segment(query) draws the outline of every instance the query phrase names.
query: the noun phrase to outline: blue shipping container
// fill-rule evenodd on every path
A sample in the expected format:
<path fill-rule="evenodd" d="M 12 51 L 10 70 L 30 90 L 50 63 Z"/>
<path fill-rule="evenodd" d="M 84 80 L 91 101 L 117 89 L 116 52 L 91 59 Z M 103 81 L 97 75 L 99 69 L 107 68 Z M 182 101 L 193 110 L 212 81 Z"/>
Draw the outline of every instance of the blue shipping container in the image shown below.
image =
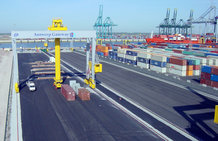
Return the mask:
<path fill-rule="evenodd" d="M 218 56 L 218 54 L 212 53 L 205 53 L 205 55 L 206 57 L 210 55 L 213 56 Z"/>
<path fill-rule="evenodd" d="M 137 62 L 146 63 L 144 64 L 149 64 L 149 60 L 151 59 L 140 58 L 142 57 L 137 57 Z"/>
<path fill-rule="evenodd" d="M 200 47 L 200 45 L 198 44 L 193 44 L 192 47 Z"/>
<path fill-rule="evenodd" d="M 218 75 L 213 75 L 212 73 L 211 77 L 211 81 L 215 81 L 218 82 Z"/>
<path fill-rule="evenodd" d="M 137 53 L 133 51 L 126 51 L 126 54 L 129 55 L 133 56 L 137 56 Z"/>
<path fill-rule="evenodd" d="M 171 62 L 170 61 L 170 57 L 167 57 L 167 63 Z"/>
<path fill-rule="evenodd" d="M 114 52 L 113 51 L 109 51 L 109 56 L 114 56 Z"/>
<path fill-rule="evenodd" d="M 152 65 L 160 67 L 166 67 L 166 62 L 162 62 L 154 60 L 151 60 L 151 65 Z"/>
<path fill-rule="evenodd" d="M 204 72 L 209 73 L 210 75 L 211 71 L 211 67 L 209 66 L 202 66 L 201 71 Z"/>
<path fill-rule="evenodd" d="M 126 59 L 125 62 L 131 64 L 136 65 L 137 64 L 136 61 L 128 59 Z"/>
<path fill-rule="evenodd" d="M 118 61 L 125 62 L 125 58 L 119 57 L 117 57 L 117 59 Z"/>
<path fill-rule="evenodd" d="M 97 52 L 98 55 L 103 56 L 104 56 L 104 53 L 102 52 Z"/>

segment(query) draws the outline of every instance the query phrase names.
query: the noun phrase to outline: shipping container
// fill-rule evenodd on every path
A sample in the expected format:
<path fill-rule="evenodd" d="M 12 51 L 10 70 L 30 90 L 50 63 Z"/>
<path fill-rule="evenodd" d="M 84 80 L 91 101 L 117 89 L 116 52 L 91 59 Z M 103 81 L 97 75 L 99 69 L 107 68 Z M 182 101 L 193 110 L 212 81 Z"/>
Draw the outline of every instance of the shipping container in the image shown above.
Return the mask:
<path fill-rule="evenodd" d="M 178 65 L 185 66 L 187 65 L 187 60 L 184 60 L 179 58 L 171 57 L 169 63 Z"/>
<path fill-rule="evenodd" d="M 166 56 L 156 55 L 152 54 L 151 56 L 151 60 L 154 60 L 162 62 L 167 62 L 167 57 Z"/>
<path fill-rule="evenodd" d="M 137 66 L 143 68 L 149 69 L 150 67 L 149 68 L 150 64 L 143 63 L 141 62 L 137 62 Z"/>
<path fill-rule="evenodd" d="M 137 57 L 137 62 L 146 63 L 144 64 L 149 64 L 150 63 L 150 59 L 140 58 L 142 57 Z"/>
<path fill-rule="evenodd" d="M 117 57 L 117 60 L 121 62 L 125 62 L 125 58 L 121 57 Z"/>
<path fill-rule="evenodd" d="M 193 71 L 193 65 L 187 65 L 187 71 Z"/>
<path fill-rule="evenodd" d="M 136 61 L 137 59 L 137 57 L 136 56 L 126 55 L 125 56 L 126 60 L 127 59 Z"/>
<path fill-rule="evenodd" d="M 218 75 L 218 66 L 213 66 L 211 69 L 211 74 L 213 74 Z"/>
<path fill-rule="evenodd" d="M 211 81 L 211 86 L 214 87 L 218 88 L 218 82 L 216 81 Z"/>
<path fill-rule="evenodd" d="M 87 89 L 83 88 L 79 88 L 78 91 L 78 95 L 81 100 L 85 101 L 89 101 L 90 99 L 90 93 Z"/>
<path fill-rule="evenodd" d="M 186 76 L 193 76 L 193 70 L 191 71 L 186 71 Z"/>
<path fill-rule="evenodd" d="M 162 62 L 154 60 L 150 60 L 150 64 L 155 66 L 162 67 L 166 67 L 166 62 Z"/>
<path fill-rule="evenodd" d="M 135 60 L 125 59 L 125 62 L 133 65 L 137 65 L 137 62 Z"/>
<path fill-rule="evenodd" d="M 152 65 L 150 65 L 150 69 L 154 71 L 162 73 L 166 73 L 166 68 L 159 67 Z"/>
<path fill-rule="evenodd" d="M 61 88 L 61 92 L 64 97 L 65 97 L 67 101 L 75 101 L 75 92 L 70 86 L 66 84 L 62 84 Z"/>
<path fill-rule="evenodd" d="M 193 70 L 193 75 L 196 76 L 200 76 L 201 73 L 200 70 Z"/>
<path fill-rule="evenodd" d="M 201 78 L 200 81 L 201 84 L 206 84 L 207 86 L 211 86 L 211 80 L 208 80 Z"/>
<path fill-rule="evenodd" d="M 169 73 L 181 76 L 186 76 L 186 70 L 180 70 L 171 68 L 167 68 L 167 73 Z"/>
<path fill-rule="evenodd" d="M 127 50 L 126 53 L 126 55 L 137 56 L 137 52 L 131 51 L 132 50 Z"/>
<path fill-rule="evenodd" d="M 218 82 L 218 75 L 211 74 L 211 81 L 215 81 Z"/>
<path fill-rule="evenodd" d="M 139 54 L 138 52 L 138 57 L 145 58 L 146 59 L 150 59 L 151 58 L 151 54 L 149 53 L 144 53 L 146 52 L 141 53 L 141 51 Z"/>
<path fill-rule="evenodd" d="M 211 72 L 211 66 L 202 66 L 201 71 L 201 72 L 205 72 L 210 74 Z"/>
<path fill-rule="evenodd" d="M 200 70 L 201 66 L 199 65 L 193 65 L 193 70 Z"/>
<path fill-rule="evenodd" d="M 169 63 L 167 63 L 167 68 L 176 69 L 177 70 L 186 71 L 187 70 L 187 66 L 183 66 Z"/>

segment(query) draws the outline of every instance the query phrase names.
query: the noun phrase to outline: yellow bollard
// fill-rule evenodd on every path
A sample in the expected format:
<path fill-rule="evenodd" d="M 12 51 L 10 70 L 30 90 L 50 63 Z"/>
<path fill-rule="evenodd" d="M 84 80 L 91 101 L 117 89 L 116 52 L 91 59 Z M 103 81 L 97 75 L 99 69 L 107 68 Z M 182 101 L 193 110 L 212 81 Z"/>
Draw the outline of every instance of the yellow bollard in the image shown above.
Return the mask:
<path fill-rule="evenodd" d="M 216 105 L 215 108 L 214 121 L 217 125 L 218 123 L 218 105 Z"/>
<path fill-rule="evenodd" d="M 16 93 L 19 93 L 19 87 L 18 83 L 15 83 L 15 89 Z"/>

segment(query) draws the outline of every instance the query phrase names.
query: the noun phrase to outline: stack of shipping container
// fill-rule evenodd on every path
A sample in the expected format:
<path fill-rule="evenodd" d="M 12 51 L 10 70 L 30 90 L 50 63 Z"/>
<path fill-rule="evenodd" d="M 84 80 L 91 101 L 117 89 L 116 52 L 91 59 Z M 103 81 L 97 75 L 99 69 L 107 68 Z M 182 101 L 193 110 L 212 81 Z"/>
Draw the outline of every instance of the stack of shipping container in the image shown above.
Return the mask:
<path fill-rule="evenodd" d="M 218 66 L 202 66 L 201 72 L 201 76 L 200 83 L 202 84 L 206 84 L 206 85 L 218 88 Z"/>
<path fill-rule="evenodd" d="M 103 53 L 99 56 L 107 56 L 112 59 L 121 62 L 134 65 L 143 68 L 148 69 L 162 73 L 169 73 L 181 76 L 200 76 L 201 74 L 202 66 L 208 65 L 209 66 L 218 66 L 218 54 L 215 48 L 203 48 L 197 47 L 187 48 L 187 45 L 180 45 L 168 44 L 161 46 L 157 46 L 155 45 L 149 46 L 142 44 L 137 45 L 114 45 L 109 48 L 105 48 L 101 46 L 96 48 L 97 54 L 99 52 Z M 107 52 L 109 54 L 103 54 Z M 215 82 L 212 83 L 215 84 Z"/>

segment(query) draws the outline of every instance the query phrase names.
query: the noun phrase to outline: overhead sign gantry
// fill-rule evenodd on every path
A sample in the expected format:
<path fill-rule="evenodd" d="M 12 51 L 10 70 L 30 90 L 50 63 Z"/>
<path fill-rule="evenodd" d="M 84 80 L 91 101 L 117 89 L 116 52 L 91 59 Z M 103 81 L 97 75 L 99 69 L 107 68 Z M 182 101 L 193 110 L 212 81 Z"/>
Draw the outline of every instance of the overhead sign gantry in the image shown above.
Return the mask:
<path fill-rule="evenodd" d="M 64 39 L 82 38 L 86 38 L 88 43 L 86 51 L 87 51 L 86 60 L 86 77 L 85 81 L 90 87 L 95 88 L 96 84 L 95 79 L 95 73 L 99 70 L 99 66 L 102 66 L 100 65 L 95 63 L 95 59 L 96 41 L 96 31 L 66 31 L 68 27 L 64 27 L 61 19 L 56 19 L 54 20 L 53 21 L 52 26 L 48 27 L 49 31 L 13 31 L 11 32 L 12 42 L 12 47 L 14 55 L 14 61 L 15 73 L 14 73 L 17 77 L 15 77 L 15 82 L 17 82 L 15 85 L 16 88 L 15 88 L 17 92 L 19 92 L 18 85 L 17 86 L 18 81 L 18 69 L 16 47 L 16 40 L 21 39 L 36 39 L 43 38 L 47 39 L 52 38 L 50 39 L 55 39 L 55 73 L 54 84 L 56 88 L 60 88 L 61 86 L 62 81 L 61 76 L 61 66 L 60 60 L 61 62 L 60 51 L 60 38 Z M 90 52 L 90 48 L 89 44 L 90 45 L 92 46 L 91 57 L 89 57 Z"/>

